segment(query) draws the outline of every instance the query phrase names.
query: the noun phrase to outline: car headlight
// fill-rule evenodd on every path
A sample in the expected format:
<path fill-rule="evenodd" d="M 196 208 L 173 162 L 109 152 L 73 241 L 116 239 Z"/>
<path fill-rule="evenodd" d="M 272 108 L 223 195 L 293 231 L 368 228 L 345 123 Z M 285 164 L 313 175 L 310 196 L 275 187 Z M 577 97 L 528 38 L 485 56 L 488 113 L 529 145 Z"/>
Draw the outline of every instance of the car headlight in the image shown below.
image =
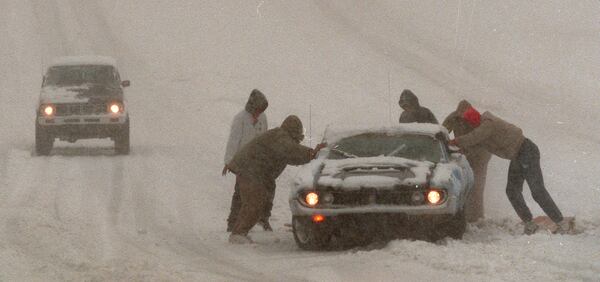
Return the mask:
<path fill-rule="evenodd" d="M 123 104 L 119 103 L 113 103 L 109 104 L 109 112 L 113 114 L 123 113 L 122 112 L 124 111 L 124 107 Z"/>
<path fill-rule="evenodd" d="M 334 197 L 332 193 L 326 192 L 321 197 L 321 201 L 325 204 L 332 204 L 334 200 Z"/>
<path fill-rule="evenodd" d="M 414 191 L 411 196 L 411 200 L 414 205 L 419 205 L 423 204 L 424 199 L 424 195 L 423 191 Z"/>
<path fill-rule="evenodd" d="M 319 196 L 317 193 L 313 192 L 308 192 L 305 197 L 305 201 L 308 205 L 312 207 L 316 206 L 319 202 Z"/>
<path fill-rule="evenodd" d="M 445 195 L 444 191 L 437 189 L 431 189 L 426 192 L 426 194 L 427 202 L 432 205 L 438 205 L 444 202 L 445 198 Z"/>
<path fill-rule="evenodd" d="M 49 117 L 53 116 L 55 113 L 55 107 L 52 105 L 44 105 L 41 107 L 41 111 L 44 116 Z"/>

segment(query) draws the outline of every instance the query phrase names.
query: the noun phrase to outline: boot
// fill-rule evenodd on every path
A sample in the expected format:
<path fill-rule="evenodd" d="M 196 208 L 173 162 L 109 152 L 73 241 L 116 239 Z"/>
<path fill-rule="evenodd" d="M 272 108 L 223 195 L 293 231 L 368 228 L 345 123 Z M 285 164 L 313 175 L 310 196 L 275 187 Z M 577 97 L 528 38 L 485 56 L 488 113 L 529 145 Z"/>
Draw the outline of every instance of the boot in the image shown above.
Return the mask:
<path fill-rule="evenodd" d="M 532 221 L 529 221 L 524 223 L 524 234 L 529 235 L 531 235 L 535 233 L 539 227 L 536 223 Z"/>
<path fill-rule="evenodd" d="M 233 234 L 233 232 L 229 237 L 229 243 L 234 244 L 250 244 L 254 243 L 250 237 L 246 235 L 237 234 Z"/>
<path fill-rule="evenodd" d="M 556 222 L 557 228 L 553 233 L 556 234 L 560 234 L 562 235 L 567 234 L 571 234 L 574 227 L 574 225 L 573 221 L 568 221 L 564 219 L 563 220 L 557 223 Z"/>
<path fill-rule="evenodd" d="M 273 231 L 273 230 L 268 220 L 269 219 L 262 219 L 257 223 L 261 225 L 264 231 Z"/>

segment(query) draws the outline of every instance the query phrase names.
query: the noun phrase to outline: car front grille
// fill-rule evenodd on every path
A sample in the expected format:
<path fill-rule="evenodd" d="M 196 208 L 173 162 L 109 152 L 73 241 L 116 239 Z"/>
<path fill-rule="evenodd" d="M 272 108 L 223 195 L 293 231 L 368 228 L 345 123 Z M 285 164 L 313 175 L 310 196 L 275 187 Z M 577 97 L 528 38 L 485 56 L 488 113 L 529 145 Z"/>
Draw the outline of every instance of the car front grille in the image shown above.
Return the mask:
<path fill-rule="evenodd" d="M 353 206 L 359 206 L 376 204 L 377 205 L 420 205 L 423 203 L 414 203 L 411 199 L 411 197 L 416 190 L 377 190 L 373 189 L 371 190 L 349 191 L 337 191 L 332 193 L 334 199 L 332 205 Z"/>
<path fill-rule="evenodd" d="M 71 104 L 56 104 L 56 115 L 59 116 L 84 115 L 88 115 L 103 114 L 108 112 L 108 107 L 104 104 L 79 103 L 75 103 Z"/>

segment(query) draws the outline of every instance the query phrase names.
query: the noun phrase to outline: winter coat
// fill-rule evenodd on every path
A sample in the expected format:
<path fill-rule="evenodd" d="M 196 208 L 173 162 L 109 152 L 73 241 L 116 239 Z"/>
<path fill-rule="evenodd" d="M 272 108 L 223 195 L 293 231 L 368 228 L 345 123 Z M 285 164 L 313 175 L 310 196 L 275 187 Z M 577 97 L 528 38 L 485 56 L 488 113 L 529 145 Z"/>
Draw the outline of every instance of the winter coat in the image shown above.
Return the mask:
<path fill-rule="evenodd" d="M 409 90 L 404 90 L 401 95 L 399 101 L 399 105 L 408 105 L 410 109 L 404 110 L 399 119 L 399 123 L 411 123 L 415 122 L 420 123 L 429 123 L 438 124 L 439 122 L 431 111 L 427 108 L 420 106 L 417 96 Z"/>
<path fill-rule="evenodd" d="M 275 180 L 281 173 L 287 165 L 300 165 L 308 163 L 311 160 L 313 149 L 299 144 L 304 137 L 302 124 L 298 118 L 292 115 L 287 117 L 280 127 L 272 129 L 254 139 L 247 144 L 236 154 L 228 165 L 229 169 L 238 175 L 251 178 L 262 183 L 265 186 L 270 187 L 275 185 Z"/>
<path fill-rule="evenodd" d="M 491 153 L 505 159 L 512 160 L 516 159 L 518 153 L 525 138 L 520 128 L 497 117 L 491 113 L 486 111 L 481 116 L 481 125 L 469 133 L 455 138 L 459 147 L 468 149 L 479 146 Z"/>
<path fill-rule="evenodd" d="M 465 215 L 468 222 L 474 222 L 484 217 L 484 191 L 485 187 L 488 163 L 492 155 L 481 146 L 475 146 L 468 148 L 463 148 L 464 153 L 473 171 L 475 177 L 472 191 L 467 201 Z M 470 133 L 475 128 L 462 118 L 463 114 L 467 109 L 471 108 L 471 104 L 465 100 L 462 100 L 459 104 L 456 110 L 447 116 L 442 125 L 447 128 L 449 132 L 454 132 L 455 138 Z"/>
<path fill-rule="evenodd" d="M 264 95 L 257 90 L 254 90 L 250 96 L 244 110 L 240 112 L 235 116 L 231 125 L 230 133 L 226 148 L 224 159 L 225 164 L 229 163 L 235 154 L 246 144 L 257 136 L 267 131 L 268 125 L 266 114 L 262 112 L 258 117 L 257 122 L 253 123 L 252 113 L 256 112 L 256 110 L 267 106 L 268 103 Z"/>

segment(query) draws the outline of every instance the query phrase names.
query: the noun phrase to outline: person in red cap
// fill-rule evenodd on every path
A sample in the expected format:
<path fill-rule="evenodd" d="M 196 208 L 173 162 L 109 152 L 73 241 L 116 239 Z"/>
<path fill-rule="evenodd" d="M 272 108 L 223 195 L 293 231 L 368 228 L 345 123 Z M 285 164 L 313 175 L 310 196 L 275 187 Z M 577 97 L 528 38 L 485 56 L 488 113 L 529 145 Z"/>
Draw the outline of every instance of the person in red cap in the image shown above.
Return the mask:
<path fill-rule="evenodd" d="M 464 111 L 462 118 L 475 128 L 470 133 L 457 137 L 449 142 L 450 145 L 455 145 L 461 148 L 467 149 L 475 147 L 481 147 L 498 157 L 510 160 L 506 192 L 510 202 L 518 215 L 524 223 L 524 234 L 534 234 L 538 227 L 532 220 L 532 215 L 522 195 L 524 180 L 528 183 L 533 198 L 543 210 L 558 226 L 557 232 L 563 234 L 569 231 L 568 223 L 546 189 L 544 184 L 540 162 L 540 153 L 537 145 L 523 135 L 522 129 L 497 117 L 488 111 L 481 114 L 472 106 Z"/>

